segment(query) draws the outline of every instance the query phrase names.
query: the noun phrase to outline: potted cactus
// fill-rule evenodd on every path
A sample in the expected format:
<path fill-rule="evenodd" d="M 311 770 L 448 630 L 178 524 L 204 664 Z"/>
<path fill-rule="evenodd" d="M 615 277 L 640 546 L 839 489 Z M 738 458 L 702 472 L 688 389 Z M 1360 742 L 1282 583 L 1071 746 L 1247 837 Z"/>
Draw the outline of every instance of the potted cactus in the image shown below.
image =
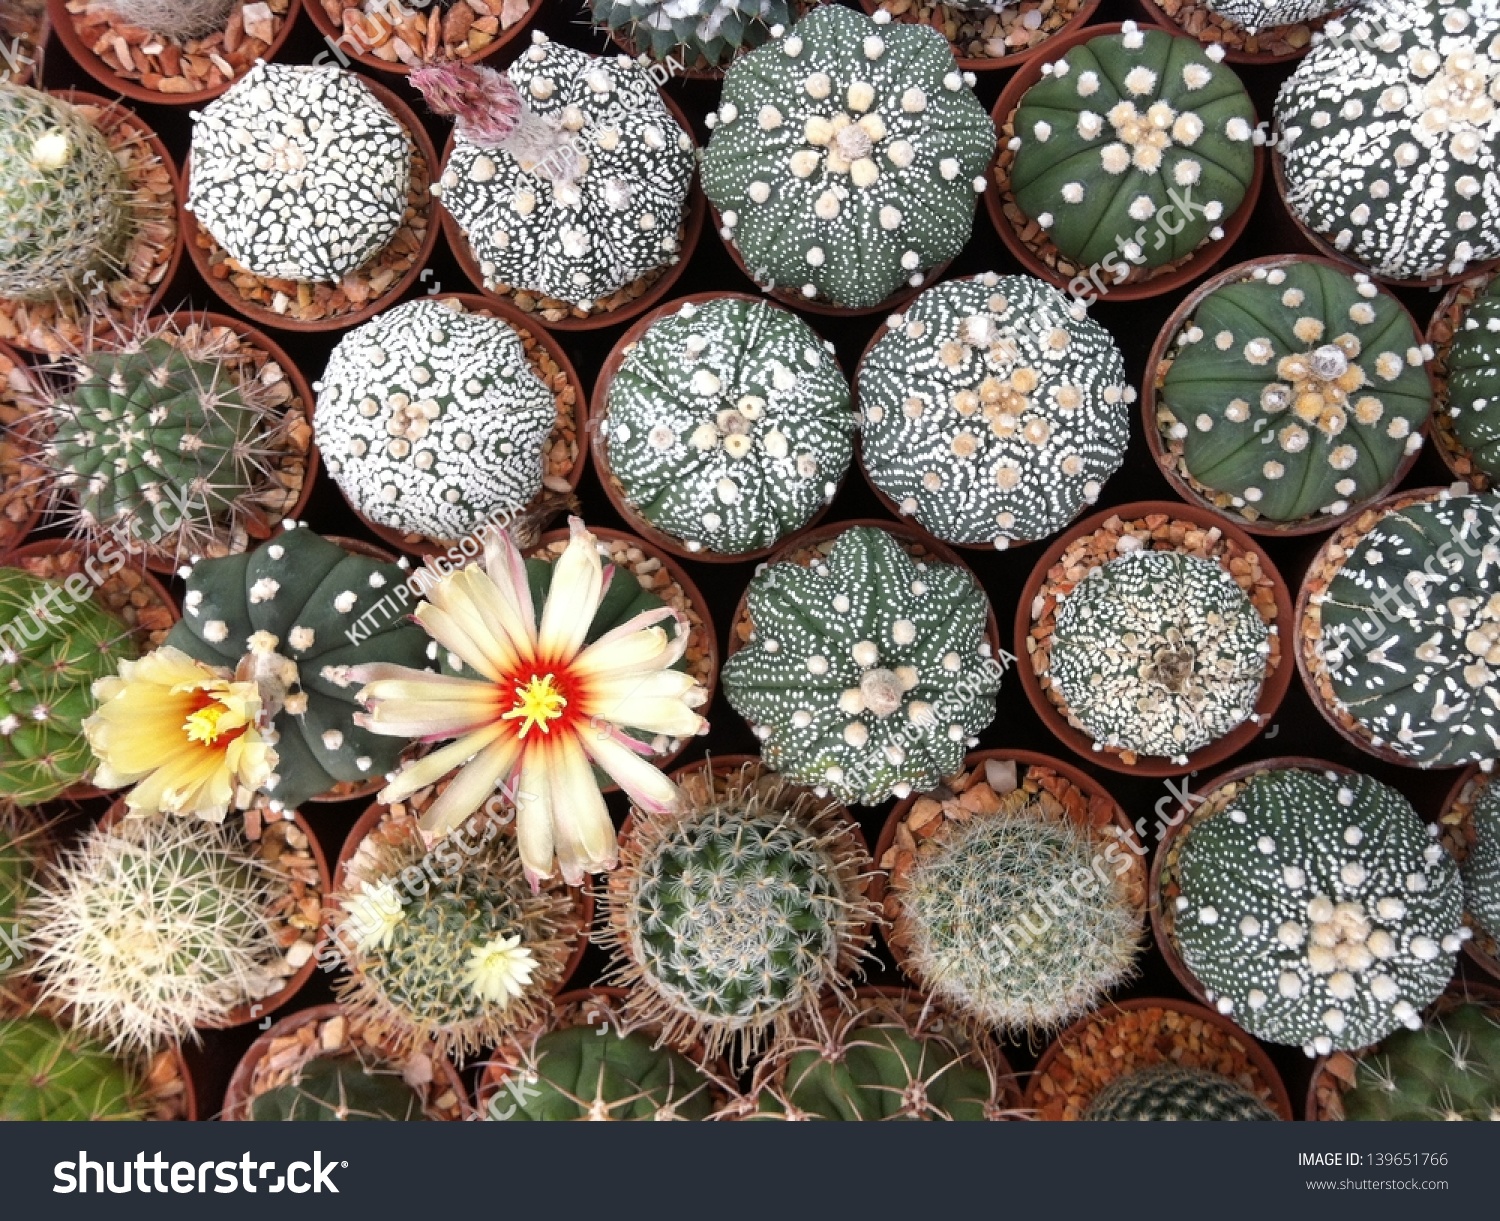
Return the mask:
<path fill-rule="evenodd" d="M 1037 54 L 1048 40 L 1085 25 L 1099 6 L 1099 0 L 859 0 L 865 11 L 878 19 L 885 14 L 898 21 L 930 26 L 947 37 L 962 71 L 1014 68 Z"/>
<path fill-rule="evenodd" d="M 1183 498 L 1208 507 L 1255 533 L 1305 533 L 1329 529 L 1393 488 L 1417 460 L 1434 391 L 1426 365 L 1433 353 L 1403 305 L 1363 273 L 1353 273 L 1326 259 L 1280 256 L 1238 265 L 1211 279 L 1189 295 L 1160 332 L 1148 364 L 1150 373 L 1142 410 L 1148 441 L 1164 474 Z"/>
<path fill-rule="evenodd" d="M 1169 27 L 1174 26 L 1207 45 L 1220 45 L 1225 49 L 1227 62 L 1257 65 L 1282 63 L 1302 57 L 1328 17 L 1347 6 L 1347 0 L 1142 0 L 1142 7 L 1151 19 Z"/>
<path fill-rule="evenodd" d="M 875 20 L 834 3 L 818 7 L 777 39 L 742 58 L 726 73 L 720 106 L 707 120 L 713 132 L 703 157 L 703 183 L 729 251 L 753 280 L 797 306 L 857 313 L 886 309 L 894 299 L 922 285 L 961 251 L 972 231 L 974 196 L 984 189 L 984 172 L 994 151 L 994 132 L 941 35 L 928 28 Z M 924 183 L 919 203 L 901 184 Z"/>
<path fill-rule="evenodd" d="M 1500 329 L 1500 279 L 1481 275 L 1454 285 L 1442 300 L 1428 328 L 1435 396 L 1430 432 L 1437 452 L 1453 475 L 1479 493 L 1490 489 L 1500 475 L 1500 353 L 1496 336 Z"/>
<path fill-rule="evenodd" d="M 605 493 L 633 528 L 674 553 L 705 560 L 742 560 L 767 555 L 782 538 L 814 522 L 834 497 L 852 457 L 854 424 L 849 387 L 829 344 L 789 310 L 741 294 L 704 294 L 657 308 L 630 328 L 612 350 L 595 385 L 592 407 L 593 451 Z"/>
<path fill-rule="evenodd" d="M 1027 271 L 1088 299 L 1105 294 L 1123 300 L 1166 293 L 1207 269 L 1228 249 L 1248 221 L 1258 190 L 1264 160 L 1254 140 L 1257 117 L 1244 85 L 1223 62 L 1223 49 L 1129 22 L 1077 30 L 1022 67 L 1007 85 L 992 112 L 1002 140 L 988 203 L 998 233 Z"/>
<path fill-rule="evenodd" d="M 1492 777 L 1473 766 L 1460 777 L 1445 802 L 1440 819 L 1443 842 L 1460 867 L 1465 903 L 1465 924 L 1474 932 L 1464 947 L 1472 959 L 1487 973 L 1500 978 L 1500 790 L 1492 782 Z"/>
<path fill-rule="evenodd" d="M 1158 1065 L 1123 1075 L 1099 1092 L 1081 1118 L 1087 1121 L 1273 1121 L 1279 1118 L 1263 1101 L 1244 1087 L 1219 1074 L 1200 1069 Z"/>
<path fill-rule="evenodd" d="M 1053 535 L 1099 499 L 1105 482 L 1121 466 L 1129 436 L 1128 405 L 1135 400 L 1117 347 L 1106 330 L 1088 318 L 1084 306 L 1033 277 L 986 274 L 929 288 L 879 330 L 864 354 L 858 373 L 862 467 L 884 503 L 945 542 L 1001 549 Z"/>
<path fill-rule="evenodd" d="M 676 280 L 701 228 L 701 204 L 690 193 L 697 163 L 691 129 L 659 91 L 645 68 L 622 57 L 595 57 L 534 33 L 532 47 L 504 72 L 452 64 L 423 70 L 411 77 L 434 112 L 454 117 L 455 127 L 437 189 L 453 249 L 474 282 L 552 325 L 567 328 L 607 326 L 650 306 Z"/>
<path fill-rule="evenodd" d="M 1369 508 L 1330 537 L 1312 561 L 1298 599 L 1298 666 L 1314 703 L 1338 732 L 1361 749 L 1393 763 L 1422 768 L 1456 767 L 1477 761 L 1487 768 L 1500 752 L 1500 710 L 1486 694 L 1500 660 L 1500 606 L 1495 598 L 1493 564 L 1500 537 L 1500 495 L 1470 494 L 1459 484 L 1456 489 L 1422 489 L 1396 495 Z"/>
<path fill-rule="evenodd" d="M 777 30 L 791 24 L 809 5 L 808 0 L 709 0 L 705 3 L 685 4 L 678 0 L 589 0 L 589 14 L 597 27 L 606 31 L 615 43 L 633 57 L 641 55 L 666 68 L 670 76 L 709 78 L 719 75 L 732 60 L 772 38 Z"/>
<path fill-rule="evenodd" d="M 544 0 L 411 0 L 394 6 L 386 0 L 306 0 L 306 9 L 324 40 L 361 64 L 384 72 L 411 73 L 433 62 L 476 61 L 496 55 L 513 42 L 541 12 Z"/>

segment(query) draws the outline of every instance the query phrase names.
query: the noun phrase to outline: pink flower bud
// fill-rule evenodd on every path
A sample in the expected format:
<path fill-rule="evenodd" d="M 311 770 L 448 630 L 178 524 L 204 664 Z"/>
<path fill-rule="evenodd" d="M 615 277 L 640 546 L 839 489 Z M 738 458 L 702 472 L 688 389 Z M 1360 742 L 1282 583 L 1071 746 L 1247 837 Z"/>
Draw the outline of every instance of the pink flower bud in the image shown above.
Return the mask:
<path fill-rule="evenodd" d="M 519 91 L 504 73 L 485 67 L 454 63 L 445 63 L 419 69 L 410 74 L 410 81 L 423 95 L 429 109 L 438 114 L 453 117 L 458 133 L 472 144 L 489 149 L 498 148 L 514 133 L 521 122 L 525 107 Z"/>

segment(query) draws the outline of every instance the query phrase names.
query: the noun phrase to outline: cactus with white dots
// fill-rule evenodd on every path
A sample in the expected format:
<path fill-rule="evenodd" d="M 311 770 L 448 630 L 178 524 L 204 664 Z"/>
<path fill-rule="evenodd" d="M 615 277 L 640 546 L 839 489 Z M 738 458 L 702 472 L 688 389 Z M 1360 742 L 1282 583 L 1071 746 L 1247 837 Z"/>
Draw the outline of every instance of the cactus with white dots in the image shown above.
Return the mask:
<path fill-rule="evenodd" d="M 1483 935 L 1491 941 L 1500 941 L 1500 785 L 1486 783 L 1475 802 L 1470 816 L 1475 837 L 1461 866 L 1466 908 L 1469 917 Z"/>
<path fill-rule="evenodd" d="M 1456 438 L 1478 471 L 1491 480 L 1500 478 L 1500 279 L 1495 280 L 1473 301 L 1464 314 L 1446 355 L 1446 397 L 1437 408 L 1449 418 Z"/>
<path fill-rule="evenodd" d="M 1163 1063 L 1119 1076 L 1096 1095 L 1080 1118 L 1086 1121 L 1276 1121 L 1280 1117 L 1245 1086 L 1218 1073 L 1199 1068 Z"/>
<path fill-rule="evenodd" d="M 722 66 L 739 54 L 763 43 L 775 27 L 790 24 L 796 16 L 795 0 L 590 0 L 590 10 L 595 23 L 628 40 L 637 50 L 658 62 L 675 60 L 687 67 Z"/>
<path fill-rule="evenodd" d="M 1357 1060 L 1353 1085 L 1341 1097 L 1344 1118 L 1355 1121 L 1500 1121 L 1500 1022 L 1491 1008 L 1478 1003 L 1464 1003 L 1448 1011 L 1429 1016 L 1419 1029 L 1397 1031 Z"/>

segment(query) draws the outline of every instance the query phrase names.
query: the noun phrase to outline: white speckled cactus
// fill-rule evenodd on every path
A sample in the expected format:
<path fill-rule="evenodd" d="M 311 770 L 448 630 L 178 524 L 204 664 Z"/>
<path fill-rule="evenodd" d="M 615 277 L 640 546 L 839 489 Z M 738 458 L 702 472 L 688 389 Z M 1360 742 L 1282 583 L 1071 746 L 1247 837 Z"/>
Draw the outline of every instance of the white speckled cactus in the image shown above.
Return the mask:
<path fill-rule="evenodd" d="M 726 74 L 721 105 L 709 121 L 714 131 L 703 160 L 704 189 L 720 213 L 723 228 L 756 281 L 843 308 L 874 307 L 960 253 L 971 232 L 975 194 L 984 189 L 984 173 L 994 152 L 994 128 L 955 62 L 947 42 L 932 28 L 874 20 L 835 3 L 817 8 L 778 40 L 739 60 Z"/>
<path fill-rule="evenodd" d="M 589 0 L 594 22 L 627 40 L 636 49 L 657 61 L 675 59 L 687 66 L 722 66 L 741 52 L 762 44 L 776 26 L 789 24 L 796 14 L 795 0 Z"/>
<path fill-rule="evenodd" d="M 1279 27 L 1310 22 L 1346 6 L 1346 0 L 1205 0 L 1206 6 L 1214 13 L 1253 34 Z"/>
<path fill-rule="evenodd" d="M 852 457 L 854 424 L 849 387 L 829 346 L 802 319 L 770 303 L 724 298 L 689 304 L 653 323 L 627 351 L 609 386 L 604 428 L 610 466 L 624 499 L 658 530 L 682 540 L 686 549 L 731 555 L 773 546 L 779 538 L 802 527 L 834 494 Z"/>
<path fill-rule="evenodd" d="M 1259 771 L 1230 796 L 1211 793 L 1184 831 L 1175 873 L 1179 892 L 1172 901 L 1174 939 L 1184 962 L 1221 1013 L 1265 1041 L 1303 1046 L 1309 1055 L 1364 1048 L 1402 1026 L 1420 1027 L 1420 1011 L 1442 993 L 1455 969 L 1457 951 L 1469 931 L 1461 928 L 1462 896 L 1457 867 L 1401 794 L 1369 777 L 1288 768 Z"/>
<path fill-rule="evenodd" d="M 1476 801 L 1471 814 L 1475 837 L 1461 868 L 1467 914 L 1479 929 L 1490 941 L 1500 941 L 1500 785 L 1486 783 Z"/>
<path fill-rule="evenodd" d="M 1466 310 L 1446 354 L 1446 399 L 1438 403 L 1437 410 L 1447 414 L 1456 440 L 1478 472 L 1491 481 L 1500 479 L 1500 277 L 1491 281 Z"/>
<path fill-rule="evenodd" d="M 1350 258 L 1383 277 L 1420 280 L 1461 273 L 1469 265 L 1500 256 L 1500 180 L 1495 158 L 1500 145 L 1500 112 L 1495 99 L 1500 80 L 1500 4 L 1494 0 L 1371 0 L 1349 15 L 1329 22 L 1293 75 L 1281 87 L 1275 110 L 1286 181 L 1285 202 L 1304 224 Z"/>
<path fill-rule="evenodd" d="M 354 508 L 381 525 L 438 540 L 463 538 L 497 515 L 518 518 L 542 490 L 544 446 L 555 425 L 558 407 L 551 391 L 530 366 L 518 332 L 505 320 L 464 311 L 456 302 L 419 299 L 393 308 L 347 334 L 333 352 L 318 391 L 314 433 L 328 469 Z"/>
<path fill-rule="evenodd" d="M 897 317 L 864 359 L 858 379 L 862 421 L 862 460 L 874 484 L 930 533 L 949 542 L 1007 547 L 1010 542 L 1038 540 L 1063 528 L 1100 495 L 1104 482 L 1120 467 L 1129 438 L 1128 404 L 1135 400 L 1119 352 L 1107 331 L 1087 317 L 1084 306 L 1032 277 L 987 274 L 930 288 Z"/>
<path fill-rule="evenodd" d="M 233 259 L 258 276 L 308 282 L 332 282 L 371 261 L 401 228 L 407 205 L 414 145 L 406 130 L 355 74 L 330 66 L 295 66 L 260 63 L 194 118 L 188 210 Z"/>

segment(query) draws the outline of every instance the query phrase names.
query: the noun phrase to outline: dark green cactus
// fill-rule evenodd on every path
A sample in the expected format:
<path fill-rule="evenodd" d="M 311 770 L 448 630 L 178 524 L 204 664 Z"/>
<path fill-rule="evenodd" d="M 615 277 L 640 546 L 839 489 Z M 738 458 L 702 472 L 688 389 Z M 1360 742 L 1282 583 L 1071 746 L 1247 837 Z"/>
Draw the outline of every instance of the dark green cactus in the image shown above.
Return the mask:
<path fill-rule="evenodd" d="M 146 1106 L 141 1076 L 134 1068 L 74 1031 L 66 1030 L 43 1016 L 0 1021 L 0 1121 L 68 1121 L 131 1120 L 144 1118 Z"/>
<path fill-rule="evenodd" d="M 1313 21 L 1343 7 L 1341 0 L 1205 0 L 1206 6 L 1210 11 L 1252 34 L 1280 27 Z"/>
<path fill-rule="evenodd" d="M 1500 941 L 1500 786 L 1487 780 L 1475 801 L 1470 815 L 1474 837 L 1461 867 L 1467 914 L 1482 934 L 1492 942 Z"/>
<path fill-rule="evenodd" d="M 255 1097 L 250 1106 L 251 1120 L 289 1122 L 324 1121 L 427 1121 L 422 1096 L 404 1081 L 400 1073 L 392 1069 L 370 1069 L 352 1055 L 333 1057 L 316 1057 L 303 1066 L 292 1081 Z"/>
<path fill-rule="evenodd" d="M 595 23 L 626 40 L 639 52 L 658 62 L 674 60 L 686 68 L 722 66 L 742 52 L 760 45 L 769 37 L 773 28 L 790 24 L 796 17 L 795 0 L 713 0 L 686 6 L 678 0 L 590 0 L 591 13 Z"/>
<path fill-rule="evenodd" d="M 1500 477 L 1500 278 L 1492 280 L 1466 310 L 1446 355 L 1447 378 L 1445 399 L 1437 408 L 1449 418 L 1455 437 L 1479 473 L 1492 480 Z"/>
<path fill-rule="evenodd" d="M 1167 1063 L 1156 1065 L 1118 1077 L 1096 1095 L 1081 1117 L 1087 1121 L 1274 1121 L 1280 1118 L 1267 1104 L 1239 1083 L 1211 1071 Z"/>
<path fill-rule="evenodd" d="M 47 852 L 46 828 L 26 825 L 15 806 L 7 804 L 0 808 L 0 981 L 17 970 L 25 959 L 25 940 L 28 922 L 23 906 Z"/>
<path fill-rule="evenodd" d="M 1500 1121 L 1500 1024 L 1491 1008 L 1470 1002 L 1428 1018 L 1419 1029 L 1396 1032 L 1358 1060 L 1354 1085 L 1342 1097 L 1345 1119 L 1359 1121 Z"/>

